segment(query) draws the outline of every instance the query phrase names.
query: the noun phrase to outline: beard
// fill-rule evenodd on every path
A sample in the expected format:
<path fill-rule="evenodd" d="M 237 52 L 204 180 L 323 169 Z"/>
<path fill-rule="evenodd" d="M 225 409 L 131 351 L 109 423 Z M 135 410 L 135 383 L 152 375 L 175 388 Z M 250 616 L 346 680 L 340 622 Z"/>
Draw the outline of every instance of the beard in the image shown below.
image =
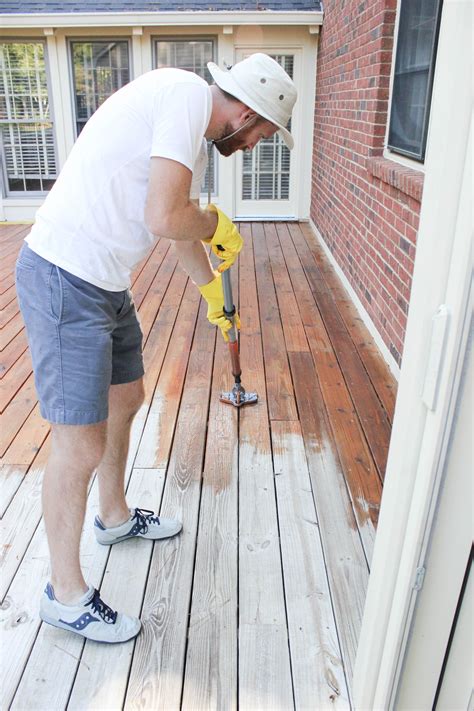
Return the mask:
<path fill-rule="evenodd" d="M 242 133 L 238 133 L 234 136 L 227 139 L 225 137 L 233 133 L 235 130 L 229 122 L 225 126 L 221 137 L 213 143 L 221 155 L 228 157 L 245 145 L 242 141 Z"/>
<path fill-rule="evenodd" d="M 230 123 L 226 123 L 222 133 L 222 137 L 214 140 L 214 144 L 221 155 L 228 157 L 239 150 L 244 150 L 246 146 L 246 137 L 248 137 L 249 131 L 252 130 L 255 121 L 258 117 L 254 116 L 250 122 L 253 125 L 250 127 L 245 124 L 236 132 Z M 234 136 L 230 135 L 235 132 Z M 227 139 L 226 136 L 231 136 Z"/>
<path fill-rule="evenodd" d="M 238 135 L 220 143 L 216 143 L 214 144 L 221 155 L 228 157 L 230 156 L 238 150 L 244 147 L 241 140 Z"/>

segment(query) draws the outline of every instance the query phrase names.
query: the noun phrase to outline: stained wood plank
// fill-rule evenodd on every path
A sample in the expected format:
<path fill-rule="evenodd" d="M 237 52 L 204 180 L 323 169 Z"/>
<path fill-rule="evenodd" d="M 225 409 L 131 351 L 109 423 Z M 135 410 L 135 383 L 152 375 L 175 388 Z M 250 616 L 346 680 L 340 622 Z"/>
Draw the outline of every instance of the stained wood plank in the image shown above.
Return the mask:
<path fill-rule="evenodd" d="M 201 480 L 212 360 L 216 331 L 210 327 L 205 316 L 206 308 L 202 305 L 194 339 L 169 467 L 162 509 L 183 519 L 184 533 L 167 541 L 154 549 L 142 615 L 144 629 L 137 641 L 128 685 L 125 708 L 147 708 L 171 710 L 180 706 L 187 628 L 183 624 L 189 608 Z"/>
<path fill-rule="evenodd" d="M 3 350 L 11 341 L 24 327 L 23 321 L 19 310 L 15 315 L 0 331 L 0 349 Z"/>
<path fill-rule="evenodd" d="M 22 329 L 0 354 L 0 379 L 3 379 L 12 366 L 25 351 L 28 347 L 28 343 L 25 329 Z"/>
<path fill-rule="evenodd" d="M 1 308 L 0 315 L 0 328 L 4 328 L 13 317 L 19 312 L 19 308 L 18 303 L 15 296 L 4 308 Z"/>
<path fill-rule="evenodd" d="M 50 430 L 50 424 L 40 416 L 40 411 L 39 404 L 36 404 L 26 420 L 0 460 L 4 464 L 29 466 L 33 461 L 44 442 Z"/>
<path fill-rule="evenodd" d="M 261 326 L 265 363 L 269 413 L 271 420 L 297 420 L 298 416 L 294 398 L 283 331 L 280 318 L 268 253 L 266 247 L 263 225 L 255 223 L 252 227 L 252 240 L 255 258 L 255 268 L 258 276 L 257 281 L 258 300 L 257 296 L 252 306 L 256 311 L 260 306 L 261 314 Z"/>
<path fill-rule="evenodd" d="M 290 359 L 306 453 L 313 489 L 330 584 L 346 676 L 348 680 L 352 677 L 368 581 L 368 568 L 334 439 L 323 403 L 323 399 L 311 356 L 305 353 L 291 353 Z"/>
<path fill-rule="evenodd" d="M 15 261 L 22 245 L 22 238 L 20 238 L 5 245 L 1 240 L 0 243 L 0 270 L 1 278 L 4 278 L 6 273 L 6 267 L 8 266 L 12 272 Z"/>
<path fill-rule="evenodd" d="M 156 245 L 152 253 L 140 272 L 136 276 L 132 283 L 131 288 L 135 305 L 138 310 L 140 308 L 146 296 L 156 274 L 168 254 L 170 247 L 169 241 L 163 240 L 159 240 Z"/>
<path fill-rule="evenodd" d="M 7 222 L 0 222 L 1 242 L 0 249 L 8 249 L 13 244 L 24 239 L 24 238 L 31 228 L 31 224 L 19 224 L 13 225 Z"/>
<path fill-rule="evenodd" d="M 271 426 L 284 579 L 295 704 L 297 709 L 350 708 L 347 688 L 322 547 L 320 528 L 316 513 L 300 423 L 276 421 Z"/>
<path fill-rule="evenodd" d="M 17 258 L 19 252 L 21 247 L 21 243 L 18 244 L 11 247 L 9 251 L 1 256 L 0 260 L 0 282 L 2 281 L 11 274 L 14 273 L 14 268 Z"/>
<path fill-rule="evenodd" d="M 10 304 L 12 300 L 16 299 L 16 292 L 14 284 L 12 284 L 9 289 L 3 292 L 0 296 L 0 308 L 3 309 Z"/>
<path fill-rule="evenodd" d="M 360 422 L 355 411 L 352 399 L 335 351 L 322 319 L 316 302 L 304 274 L 297 252 L 290 240 L 281 239 L 289 273 L 298 302 L 301 316 L 309 342 L 329 419 L 334 434 L 334 438 L 353 504 L 368 560 L 372 557 L 381 493 L 381 483 L 377 475 L 377 471 Z"/>
<path fill-rule="evenodd" d="M 301 321 L 297 302 L 282 253 L 275 225 L 266 223 L 264 227 L 266 241 L 277 299 L 286 345 L 286 351 L 297 351 L 310 352 L 305 332 Z"/>
<path fill-rule="evenodd" d="M 359 354 L 337 308 L 335 301 L 325 285 L 323 275 L 314 260 L 301 231 L 293 230 L 292 237 L 312 289 L 315 295 L 321 315 L 328 331 L 361 423 L 378 469 L 380 476 L 384 477 L 391 431 L 390 424 L 386 413 L 360 358 Z"/>
<path fill-rule="evenodd" d="M 6 408 L 17 392 L 32 372 L 32 365 L 29 350 L 25 350 L 15 362 L 15 367 L 10 369 L 4 378 L 0 380 L 0 413 L 3 413 Z"/>
<path fill-rule="evenodd" d="M 388 419 L 392 423 L 394 413 L 397 391 L 397 381 L 390 371 L 367 328 L 360 317 L 354 304 L 351 300 L 318 242 L 309 225 L 302 223 L 298 226 L 287 224 L 291 234 L 299 228 L 302 232 L 324 279 L 324 284 L 333 296 L 340 314 L 349 332 L 379 397 L 385 409 Z"/>
<path fill-rule="evenodd" d="M 187 287 L 183 300 L 183 307 L 180 311 L 178 321 L 174 329 L 173 334 L 160 377 L 156 386 L 154 395 L 141 443 L 137 456 L 136 467 L 166 468 L 185 377 L 200 299 L 199 293 L 196 287 L 190 282 Z"/>
<path fill-rule="evenodd" d="M 242 709 L 293 709 L 293 698 L 289 652 L 287 642 L 286 618 L 276 509 L 272 459 L 261 331 L 262 326 L 257 307 L 257 291 L 253 251 L 248 227 L 242 225 L 242 233 L 246 241 L 246 248 L 240 254 L 241 364 L 245 389 L 258 392 L 259 402 L 255 406 L 243 408 L 240 413 L 239 462 L 239 700 Z"/>
<path fill-rule="evenodd" d="M 8 264 L 9 267 L 14 265 L 17 256 L 21 248 L 23 241 L 21 234 L 19 239 L 12 242 L 7 245 L 2 246 L 0 253 L 0 262 L 1 266 L 0 273 L 3 277 L 5 273 L 5 269 Z"/>
<path fill-rule="evenodd" d="M 3 414 L 0 415 L 0 457 L 3 457 L 11 442 L 33 409 L 37 401 L 33 375 L 32 373 L 18 391 L 15 398 L 10 404 Z"/>
<path fill-rule="evenodd" d="M 143 334 L 143 342 L 146 343 L 153 326 L 154 321 L 159 313 L 159 309 L 175 271 L 177 264 L 177 258 L 168 251 L 147 293 L 147 298 L 143 301 L 139 310 L 139 316 Z"/>
<path fill-rule="evenodd" d="M 0 295 L 4 294 L 15 285 L 15 276 L 13 272 L 9 272 L 8 275 L 0 279 Z"/>

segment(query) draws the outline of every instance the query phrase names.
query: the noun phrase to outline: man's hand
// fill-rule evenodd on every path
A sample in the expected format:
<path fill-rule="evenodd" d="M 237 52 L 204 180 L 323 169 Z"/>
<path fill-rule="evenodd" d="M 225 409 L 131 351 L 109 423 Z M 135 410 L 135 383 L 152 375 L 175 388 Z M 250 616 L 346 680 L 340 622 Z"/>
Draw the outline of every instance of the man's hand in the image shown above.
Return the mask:
<path fill-rule="evenodd" d="M 217 228 L 212 238 L 203 240 L 211 244 L 212 251 L 221 259 L 225 261 L 218 266 L 218 272 L 222 273 L 232 265 L 243 246 L 243 240 L 237 229 L 230 219 L 218 208 L 214 204 L 207 205 L 207 210 L 218 215 L 218 220 Z"/>
<path fill-rule="evenodd" d="M 208 284 L 198 287 L 201 293 L 208 305 L 207 317 L 211 324 L 217 325 L 220 329 L 226 343 L 229 339 L 227 333 L 232 327 L 232 322 L 224 316 L 224 297 L 222 283 L 222 276 L 215 271 L 215 278 Z M 240 328 L 240 320 L 237 312 L 234 317 L 234 324 L 236 328 Z"/>

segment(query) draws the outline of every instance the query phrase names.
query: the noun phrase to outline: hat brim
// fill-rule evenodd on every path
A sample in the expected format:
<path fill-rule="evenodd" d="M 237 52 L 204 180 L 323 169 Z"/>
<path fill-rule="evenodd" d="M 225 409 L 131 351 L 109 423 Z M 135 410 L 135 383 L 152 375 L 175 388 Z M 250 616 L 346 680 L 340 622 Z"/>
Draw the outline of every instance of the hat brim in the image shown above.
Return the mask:
<path fill-rule="evenodd" d="M 266 112 L 259 107 L 257 103 L 250 98 L 242 88 L 235 81 L 229 72 L 221 70 L 215 62 L 208 62 L 207 66 L 212 77 L 217 85 L 222 89 L 244 103 L 247 106 L 253 110 L 259 115 L 278 127 L 278 132 L 283 139 L 289 150 L 293 149 L 294 145 L 294 141 L 292 136 L 286 127 L 276 121 Z"/>

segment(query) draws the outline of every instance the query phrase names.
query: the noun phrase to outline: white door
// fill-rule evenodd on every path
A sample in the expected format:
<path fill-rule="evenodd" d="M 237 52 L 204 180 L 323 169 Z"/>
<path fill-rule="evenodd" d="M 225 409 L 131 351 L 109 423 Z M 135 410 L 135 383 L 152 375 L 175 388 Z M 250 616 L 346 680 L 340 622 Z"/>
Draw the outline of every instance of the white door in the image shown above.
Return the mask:
<path fill-rule="evenodd" d="M 271 139 L 264 139 L 251 151 L 237 153 L 235 163 L 236 176 L 235 219 L 296 218 L 297 214 L 296 185 L 301 147 L 295 140 L 295 148 L 290 152 L 279 135 L 275 134 Z M 240 61 L 256 51 L 262 51 L 271 56 L 283 66 L 298 88 L 301 62 L 301 53 L 297 50 L 273 49 L 265 48 L 253 50 L 236 50 L 236 61 Z M 294 135 L 298 130 L 301 110 L 297 101 L 288 127 Z"/>

